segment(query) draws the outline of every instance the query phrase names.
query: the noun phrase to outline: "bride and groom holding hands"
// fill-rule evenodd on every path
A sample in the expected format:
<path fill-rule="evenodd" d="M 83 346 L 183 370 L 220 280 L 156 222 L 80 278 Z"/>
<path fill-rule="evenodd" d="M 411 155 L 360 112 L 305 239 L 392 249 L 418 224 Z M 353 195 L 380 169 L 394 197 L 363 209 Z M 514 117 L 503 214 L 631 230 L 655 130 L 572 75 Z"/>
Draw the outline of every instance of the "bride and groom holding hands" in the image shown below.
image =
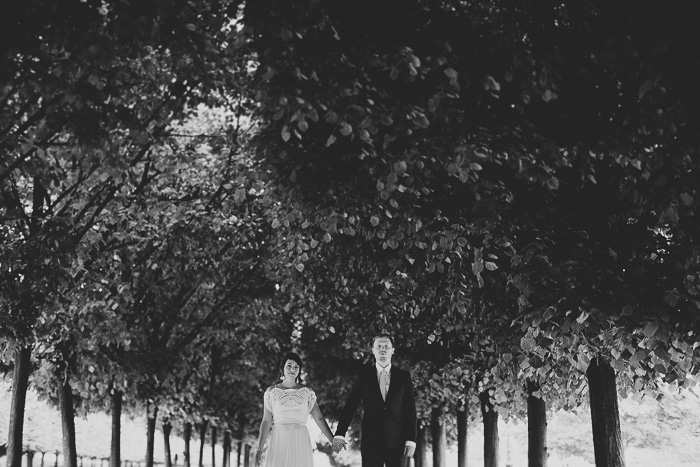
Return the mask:
<path fill-rule="evenodd" d="M 288 353 L 283 357 L 280 367 L 282 382 L 268 388 L 264 395 L 264 410 L 256 456 L 256 466 L 261 464 L 263 449 L 269 435 L 265 467 L 313 467 L 311 442 L 306 424 L 309 413 L 337 452 L 346 447 L 345 435 L 359 404 L 363 402 L 364 412 L 361 427 L 361 454 L 363 467 L 398 467 L 414 454 L 416 435 L 416 412 L 413 386 L 409 372 L 395 367 L 390 363 L 394 352 L 393 339 L 388 333 L 375 336 L 371 344 L 375 363 L 362 368 L 358 373 L 340 416 L 335 434 L 330 429 L 318 406 L 314 391 L 301 384 L 302 359 L 296 353 Z"/>

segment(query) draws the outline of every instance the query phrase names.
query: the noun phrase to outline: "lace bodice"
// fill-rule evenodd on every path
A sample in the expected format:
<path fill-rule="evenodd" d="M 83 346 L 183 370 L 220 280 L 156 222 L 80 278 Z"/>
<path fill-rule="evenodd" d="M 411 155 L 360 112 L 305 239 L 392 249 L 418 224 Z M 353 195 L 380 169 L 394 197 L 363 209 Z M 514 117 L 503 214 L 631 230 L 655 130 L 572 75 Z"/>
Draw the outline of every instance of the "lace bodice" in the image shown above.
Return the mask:
<path fill-rule="evenodd" d="M 313 390 L 306 387 L 294 389 L 285 389 L 277 387 L 272 387 L 267 389 L 264 395 L 264 402 L 265 408 L 271 412 L 273 416 L 273 425 L 306 424 L 308 417 L 316 402 L 316 396 Z"/>

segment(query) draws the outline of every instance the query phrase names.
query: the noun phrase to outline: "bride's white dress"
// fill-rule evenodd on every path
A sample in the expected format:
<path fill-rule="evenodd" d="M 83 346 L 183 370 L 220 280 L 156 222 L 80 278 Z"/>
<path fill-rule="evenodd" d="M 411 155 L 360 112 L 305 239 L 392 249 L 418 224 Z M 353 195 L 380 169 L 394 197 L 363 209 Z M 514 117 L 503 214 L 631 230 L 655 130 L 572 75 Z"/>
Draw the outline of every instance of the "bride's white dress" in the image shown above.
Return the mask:
<path fill-rule="evenodd" d="M 264 397 L 265 408 L 273 414 L 273 424 L 267 452 L 267 460 L 265 466 L 270 467 L 313 467 L 313 453 L 309 433 L 306 425 L 308 417 L 316 402 L 316 394 L 310 389 L 305 387 L 294 389 L 285 389 L 277 387 L 267 388 Z"/>

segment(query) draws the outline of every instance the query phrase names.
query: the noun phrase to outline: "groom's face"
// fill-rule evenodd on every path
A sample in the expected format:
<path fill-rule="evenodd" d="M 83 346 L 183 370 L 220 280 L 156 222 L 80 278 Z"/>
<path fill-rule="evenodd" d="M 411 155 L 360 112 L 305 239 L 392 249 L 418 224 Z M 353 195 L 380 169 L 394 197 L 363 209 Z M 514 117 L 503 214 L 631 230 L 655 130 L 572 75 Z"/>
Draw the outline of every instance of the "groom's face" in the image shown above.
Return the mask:
<path fill-rule="evenodd" d="M 391 359 L 393 355 L 394 349 L 390 339 L 385 337 L 380 337 L 375 340 L 373 344 L 373 353 L 375 357 L 376 361 L 380 366 L 385 367 L 391 363 Z"/>

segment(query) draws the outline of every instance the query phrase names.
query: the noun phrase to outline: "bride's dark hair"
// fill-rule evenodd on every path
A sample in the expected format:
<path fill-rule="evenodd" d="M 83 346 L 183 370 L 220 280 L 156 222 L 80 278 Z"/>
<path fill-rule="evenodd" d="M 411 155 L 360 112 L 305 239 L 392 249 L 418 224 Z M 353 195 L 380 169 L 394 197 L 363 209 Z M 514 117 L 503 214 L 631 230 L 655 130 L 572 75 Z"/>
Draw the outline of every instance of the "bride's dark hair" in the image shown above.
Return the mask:
<path fill-rule="evenodd" d="M 297 353 L 293 352 L 288 352 L 283 357 L 279 366 L 279 372 L 280 378 L 284 378 L 284 368 L 287 362 L 287 361 L 291 360 L 295 362 L 299 367 L 299 371 L 296 378 L 296 382 L 299 384 L 302 384 L 301 374 L 303 365 L 302 359 Z"/>

